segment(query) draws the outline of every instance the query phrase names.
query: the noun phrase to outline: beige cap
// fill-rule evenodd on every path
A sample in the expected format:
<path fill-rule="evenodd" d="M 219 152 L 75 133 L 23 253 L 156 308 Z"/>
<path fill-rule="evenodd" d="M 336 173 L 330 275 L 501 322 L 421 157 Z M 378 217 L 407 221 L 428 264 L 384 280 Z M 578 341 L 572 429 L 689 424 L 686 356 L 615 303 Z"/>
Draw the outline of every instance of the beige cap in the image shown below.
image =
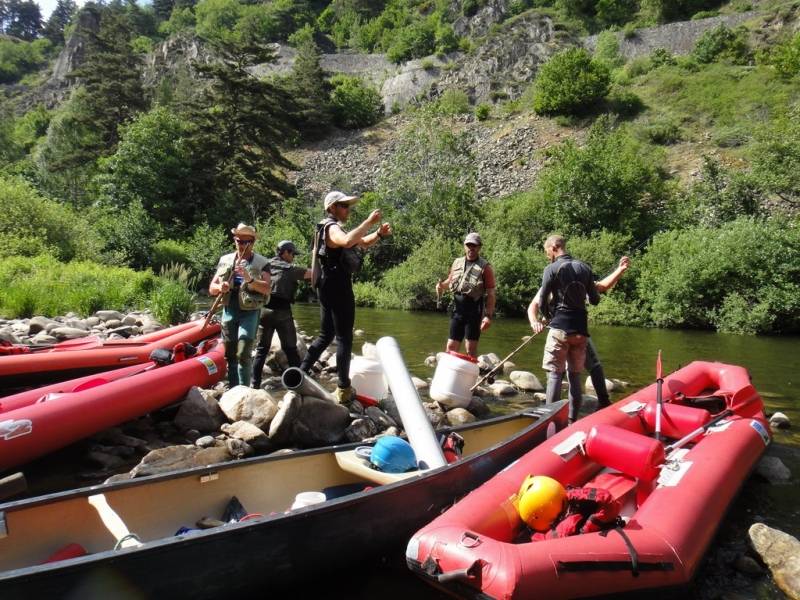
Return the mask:
<path fill-rule="evenodd" d="M 482 240 L 479 234 L 475 232 L 470 232 L 472 233 L 468 233 L 464 240 L 464 244 L 474 244 L 482 246 Z"/>
<path fill-rule="evenodd" d="M 359 201 L 357 196 L 349 196 L 339 191 L 331 191 L 324 197 L 324 209 L 327 211 L 333 204 L 344 204 L 351 205 Z"/>
<path fill-rule="evenodd" d="M 257 233 L 255 227 L 248 225 L 244 223 L 239 223 L 236 227 L 231 229 L 231 233 L 236 236 L 238 235 L 241 236 L 241 235 L 252 236 L 253 238 L 257 238 Z"/>

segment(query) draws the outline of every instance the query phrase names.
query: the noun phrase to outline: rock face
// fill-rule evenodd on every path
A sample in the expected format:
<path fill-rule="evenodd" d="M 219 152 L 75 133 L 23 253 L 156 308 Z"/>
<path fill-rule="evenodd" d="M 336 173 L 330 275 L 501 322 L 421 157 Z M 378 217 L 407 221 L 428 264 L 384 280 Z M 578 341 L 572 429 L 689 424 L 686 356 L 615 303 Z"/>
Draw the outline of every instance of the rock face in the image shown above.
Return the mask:
<path fill-rule="evenodd" d="M 768 566 L 777 585 L 788 597 L 794 600 L 800 600 L 800 541 L 790 535 L 761 523 L 756 523 L 749 528 L 749 535 L 752 546 L 757 551 L 764 563 Z"/>
<path fill-rule="evenodd" d="M 262 389 L 256 390 L 239 385 L 224 393 L 219 402 L 219 407 L 228 419 L 233 422 L 238 421 L 246 421 L 262 429 L 268 429 L 271 421 L 278 411 L 278 404 L 269 393 Z"/>
<path fill-rule="evenodd" d="M 92 9 L 84 9 L 78 12 L 78 21 L 73 33 L 66 41 L 65 46 L 54 63 L 52 75 L 47 83 L 47 87 L 55 91 L 67 89 L 72 84 L 67 78 L 68 74 L 83 63 L 91 35 L 97 33 L 100 27 L 100 12 Z"/>

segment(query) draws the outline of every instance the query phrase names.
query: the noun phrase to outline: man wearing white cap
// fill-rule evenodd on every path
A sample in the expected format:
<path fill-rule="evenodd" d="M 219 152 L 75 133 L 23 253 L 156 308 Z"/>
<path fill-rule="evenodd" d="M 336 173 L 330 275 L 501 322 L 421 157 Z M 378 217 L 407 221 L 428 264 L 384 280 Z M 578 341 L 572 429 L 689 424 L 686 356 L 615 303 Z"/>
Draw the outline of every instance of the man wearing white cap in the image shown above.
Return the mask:
<path fill-rule="evenodd" d="M 490 327 L 494 314 L 496 299 L 496 285 L 492 266 L 485 258 L 481 257 L 482 239 L 478 233 L 472 232 L 465 237 L 464 244 L 465 255 L 456 259 L 452 264 L 448 277 L 436 284 L 437 296 L 449 288 L 453 295 L 453 310 L 450 322 L 450 331 L 446 351 L 459 352 L 461 342 L 466 336 L 466 350 L 469 355 L 476 356 L 480 333 Z"/>
<path fill-rule="evenodd" d="M 269 301 L 262 312 L 260 321 L 262 332 L 256 351 L 253 368 L 252 387 L 260 388 L 264 364 L 272 343 L 273 335 L 277 333 L 289 366 L 298 367 L 302 364 L 297 348 L 297 337 L 291 305 L 294 301 L 298 284 L 302 280 L 311 278 L 311 270 L 304 267 L 294 265 L 295 256 L 299 254 L 294 242 L 285 239 L 277 245 L 276 256 L 268 260 L 269 269 L 271 277 L 271 293 Z"/>
<path fill-rule="evenodd" d="M 252 365 L 252 350 L 257 330 L 260 311 L 270 296 L 270 276 L 266 258 L 254 252 L 253 247 L 257 237 L 256 229 L 252 226 L 241 223 L 232 230 L 236 251 L 221 257 L 209 287 L 210 294 L 214 296 L 223 294 L 222 334 L 224 339 L 228 372 L 228 380 L 231 387 L 250 384 Z"/>
<path fill-rule="evenodd" d="M 320 335 L 312 342 L 300 368 L 307 373 L 335 337 L 337 341 L 337 364 L 338 385 L 335 396 L 340 403 L 346 403 L 354 398 L 355 393 L 350 384 L 349 372 L 352 348 L 355 311 L 355 303 L 352 285 L 352 276 L 360 267 L 361 256 L 360 251 L 371 246 L 392 233 L 390 223 L 381 223 L 381 211 L 376 209 L 359 225 L 348 233 L 342 227 L 349 217 L 351 207 L 359 198 L 333 190 L 324 197 L 325 218 L 317 225 L 312 260 L 312 285 L 319 293 L 321 320 Z M 368 234 L 369 228 L 379 223 L 377 231 Z"/>

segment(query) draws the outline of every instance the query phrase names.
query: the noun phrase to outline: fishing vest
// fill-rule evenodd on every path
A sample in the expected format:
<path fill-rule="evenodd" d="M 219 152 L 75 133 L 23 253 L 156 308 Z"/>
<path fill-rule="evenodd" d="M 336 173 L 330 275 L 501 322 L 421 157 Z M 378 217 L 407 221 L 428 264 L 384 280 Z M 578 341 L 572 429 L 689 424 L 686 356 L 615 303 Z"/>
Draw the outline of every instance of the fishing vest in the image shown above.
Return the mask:
<path fill-rule="evenodd" d="M 563 259 L 556 272 L 556 278 L 559 283 L 558 289 L 554 290 L 555 302 L 556 307 L 571 310 L 586 310 L 587 288 L 579 273 L 573 268 L 573 264 L 585 264 L 573 259 Z"/>
<path fill-rule="evenodd" d="M 485 258 L 479 257 L 477 261 L 473 262 L 467 268 L 467 261 L 465 255 L 456 259 L 451 267 L 450 290 L 455 294 L 461 294 L 468 297 L 473 300 L 478 301 L 484 296 L 485 292 L 484 277 L 484 272 L 489 263 Z"/>
<path fill-rule="evenodd" d="M 315 254 L 320 260 L 323 269 L 329 269 L 340 268 L 346 273 L 352 275 L 358 273 L 362 267 L 364 252 L 356 246 L 348 248 L 332 248 L 327 246 L 326 239 L 328 229 L 333 225 L 339 222 L 332 217 L 328 216 L 317 225 L 316 247 Z"/>
<path fill-rule="evenodd" d="M 271 277 L 271 295 L 275 297 L 283 299 L 292 303 L 294 299 L 297 288 L 297 282 L 291 275 L 292 270 L 297 267 L 285 261 L 279 257 L 274 257 L 268 260 Z"/>
<path fill-rule="evenodd" d="M 244 283 L 239 288 L 238 298 L 239 302 L 239 307 L 243 310 L 257 310 L 264 306 L 269 298 L 269 294 L 260 294 L 248 289 Z M 236 257 L 236 253 L 231 253 L 221 257 L 217 268 L 216 275 L 223 281 L 227 281 L 230 277 L 233 270 Z M 261 279 L 261 273 L 268 264 L 268 260 L 260 254 L 254 253 L 249 263 L 245 268 L 249 275 L 254 279 Z M 229 294 L 225 294 L 223 301 L 223 306 L 228 306 L 229 298 Z"/>

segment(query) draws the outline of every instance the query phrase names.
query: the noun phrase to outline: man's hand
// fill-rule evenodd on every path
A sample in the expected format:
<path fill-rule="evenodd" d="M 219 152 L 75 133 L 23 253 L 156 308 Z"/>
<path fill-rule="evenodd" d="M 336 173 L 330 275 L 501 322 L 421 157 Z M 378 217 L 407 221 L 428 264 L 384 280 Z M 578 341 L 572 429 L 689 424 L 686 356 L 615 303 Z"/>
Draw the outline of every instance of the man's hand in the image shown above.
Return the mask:
<path fill-rule="evenodd" d="M 226 281 L 222 281 L 219 285 L 220 294 L 224 294 L 228 292 L 230 289 L 230 284 Z"/>
<path fill-rule="evenodd" d="M 380 222 L 381 218 L 381 211 L 378 209 L 374 209 L 370 214 L 367 220 L 369 224 L 374 224 Z"/>
<path fill-rule="evenodd" d="M 242 277 L 245 283 L 250 283 L 254 280 L 245 268 L 246 264 L 243 260 L 236 264 L 235 270 L 236 274 Z"/>
<path fill-rule="evenodd" d="M 492 320 L 489 316 L 484 316 L 481 322 L 480 327 L 481 332 L 486 331 L 491 325 Z"/>
<path fill-rule="evenodd" d="M 383 238 L 392 235 L 393 231 L 391 225 L 388 223 L 382 223 L 377 232 L 380 238 Z"/>
<path fill-rule="evenodd" d="M 630 261 L 629 257 L 625 256 L 623 256 L 620 260 L 618 268 L 623 272 L 627 270 L 630 265 Z"/>
<path fill-rule="evenodd" d="M 543 321 L 535 320 L 537 321 L 532 321 L 530 324 L 533 332 L 536 334 L 540 333 L 545 327 L 545 323 L 541 322 Z"/>

